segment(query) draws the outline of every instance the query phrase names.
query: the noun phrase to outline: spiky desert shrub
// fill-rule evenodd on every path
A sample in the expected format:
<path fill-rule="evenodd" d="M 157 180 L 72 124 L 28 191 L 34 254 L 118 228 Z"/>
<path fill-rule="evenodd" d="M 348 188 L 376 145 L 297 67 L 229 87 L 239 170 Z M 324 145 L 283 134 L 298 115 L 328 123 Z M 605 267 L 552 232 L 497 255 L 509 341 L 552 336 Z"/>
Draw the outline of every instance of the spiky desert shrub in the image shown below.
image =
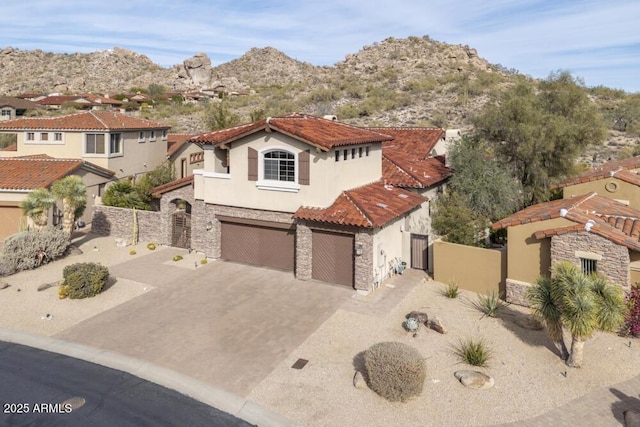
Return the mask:
<path fill-rule="evenodd" d="M 453 281 L 452 281 L 442 290 L 442 294 L 448 298 L 454 299 L 458 297 L 460 292 L 457 282 Z"/>
<path fill-rule="evenodd" d="M 496 317 L 498 313 L 509 305 L 501 299 L 500 294 L 494 291 L 491 291 L 486 294 L 482 294 L 478 295 L 478 298 L 473 304 L 477 309 L 484 313 L 484 315 L 491 317 Z"/>
<path fill-rule="evenodd" d="M 63 230 L 52 227 L 47 227 L 39 231 L 23 231 L 8 237 L 5 241 L 3 250 L 5 261 L 14 271 L 19 271 L 33 269 L 43 264 L 51 261 L 62 256 L 65 252 L 69 245 L 68 235 Z"/>
<path fill-rule="evenodd" d="M 423 358 L 415 348 L 399 342 L 382 342 L 372 346 L 364 353 L 364 363 L 370 388 L 383 397 L 390 401 L 406 401 L 412 397 L 419 395 L 422 391 L 426 375 L 426 368 Z"/>
<path fill-rule="evenodd" d="M 61 292 L 67 295 L 72 299 L 78 299 L 92 297 L 100 293 L 109 280 L 109 273 L 107 267 L 101 265 L 96 263 L 77 263 L 65 267 L 63 271 L 63 276 L 64 280 Z"/>
<path fill-rule="evenodd" d="M 492 354 L 491 350 L 487 345 L 484 340 L 480 339 L 479 340 L 469 339 L 464 340 L 460 340 L 458 344 L 453 346 L 453 353 L 463 362 L 473 366 L 486 367 Z"/>

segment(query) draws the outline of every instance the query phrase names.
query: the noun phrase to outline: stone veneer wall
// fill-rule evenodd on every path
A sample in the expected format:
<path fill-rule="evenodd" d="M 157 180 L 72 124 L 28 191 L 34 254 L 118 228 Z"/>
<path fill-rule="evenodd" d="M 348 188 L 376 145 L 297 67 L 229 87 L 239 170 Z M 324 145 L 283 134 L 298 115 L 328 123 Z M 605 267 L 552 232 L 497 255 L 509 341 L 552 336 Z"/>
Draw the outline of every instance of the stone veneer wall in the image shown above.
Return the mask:
<path fill-rule="evenodd" d="M 160 228 L 159 232 L 163 237 L 162 243 L 171 245 L 172 232 L 171 228 L 172 222 L 172 215 L 176 212 L 177 208 L 176 201 L 181 199 L 184 200 L 191 205 L 191 247 L 194 248 L 193 241 L 195 221 L 198 221 L 198 217 L 194 213 L 194 204 L 193 187 L 189 185 L 164 193 L 160 201 L 160 205 L 161 221 L 155 226 Z"/>
<path fill-rule="evenodd" d="M 301 221 L 297 223 L 296 232 L 296 277 L 301 280 L 312 280 L 312 229 L 304 222 Z"/>
<path fill-rule="evenodd" d="M 598 272 L 603 273 L 611 283 L 615 283 L 628 291 L 630 287 L 629 250 L 625 247 L 614 243 L 609 240 L 590 232 L 582 231 L 584 232 L 570 233 L 551 237 L 551 261 L 552 265 L 560 261 L 568 261 L 579 266 L 580 264 L 580 259 L 575 252 L 580 251 L 594 253 L 602 256 L 602 259 L 597 261 L 597 268 Z"/>
<path fill-rule="evenodd" d="M 121 208 L 99 205 L 92 206 L 92 232 L 100 235 L 111 236 L 115 238 L 121 238 L 131 243 L 133 235 L 133 209 Z M 137 210 L 136 212 L 138 219 L 138 242 L 152 242 L 162 244 L 170 244 L 166 239 L 166 235 L 162 231 L 162 227 L 157 226 L 163 221 L 161 212 L 145 211 Z"/>
<path fill-rule="evenodd" d="M 363 230 L 355 233 L 355 245 L 362 245 L 362 255 L 356 255 L 354 263 L 355 275 L 355 288 L 359 290 L 372 291 L 373 287 L 374 243 L 373 234 L 373 230 Z"/>
<path fill-rule="evenodd" d="M 528 299 L 526 298 L 526 294 L 528 290 L 532 285 L 532 284 L 508 278 L 506 278 L 505 283 L 506 292 L 505 296 L 505 300 L 510 303 L 527 307 L 531 306 L 530 305 Z"/>

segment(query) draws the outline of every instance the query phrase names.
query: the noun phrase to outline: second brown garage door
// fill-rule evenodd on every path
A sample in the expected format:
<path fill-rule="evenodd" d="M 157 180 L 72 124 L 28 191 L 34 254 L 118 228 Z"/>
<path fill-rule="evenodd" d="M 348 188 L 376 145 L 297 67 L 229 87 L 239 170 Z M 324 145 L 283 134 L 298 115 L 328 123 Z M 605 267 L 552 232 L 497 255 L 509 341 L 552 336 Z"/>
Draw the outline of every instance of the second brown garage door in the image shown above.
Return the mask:
<path fill-rule="evenodd" d="M 275 228 L 279 225 L 270 226 L 259 224 L 256 220 L 251 224 L 232 222 L 222 222 L 221 239 L 221 259 L 290 271 L 294 270 L 295 250 L 295 228 Z M 282 227 L 288 227 L 284 223 Z"/>
<path fill-rule="evenodd" d="M 20 231 L 20 224 L 23 220 L 23 216 L 21 208 L 17 206 L 0 206 L 0 242 L 10 235 L 11 235 Z"/>
<path fill-rule="evenodd" d="M 312 237 L 312 278 L 321 281 L 349 286 L 353 286 L 354 268 L 353 261 L 354 235 L 313 230 Z"/>

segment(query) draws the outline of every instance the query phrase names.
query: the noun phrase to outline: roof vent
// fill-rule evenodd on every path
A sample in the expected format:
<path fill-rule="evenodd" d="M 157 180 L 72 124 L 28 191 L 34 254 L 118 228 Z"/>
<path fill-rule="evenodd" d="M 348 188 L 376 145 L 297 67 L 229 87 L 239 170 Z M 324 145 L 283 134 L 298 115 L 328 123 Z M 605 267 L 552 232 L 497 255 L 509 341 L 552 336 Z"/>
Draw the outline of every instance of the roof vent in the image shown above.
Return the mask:
<path fill-rule="evenodd" d="M 389 206 L 383 203 L 377 203 L 377 206 L 381 207 L 385 209 Z"/>
<path fill-rule="evenodd" d="M 585 224 L 585 229 L 588 233 L 595 224 L 595 221 L 591 220 L 588 220 Z"/>
<path fill-rule="evenodd" d="M 401 198 L 405 199 L 408 198 L 408 195 L 404 194 L 399 194 L 398 196 Z"/>
<path fill-rule="evenodd" d="M 386 184 L 384 185 L 385 189 L 390 190 L 392 190 L 394 187 L 390 185 Z"/>
<path fill-rule="evenodd" d="M 270 116 L 266 118 L 266 123 L 269 124 L 270 124 L 270 120 L 271 122 L 272 116 L 271 118 Z"/>
<path fill-rule="evenodd" d="M 568 210 L 564 208 L 560 209 L 560 215 L 561 217 L 565 217 L 568 213 Z"/>

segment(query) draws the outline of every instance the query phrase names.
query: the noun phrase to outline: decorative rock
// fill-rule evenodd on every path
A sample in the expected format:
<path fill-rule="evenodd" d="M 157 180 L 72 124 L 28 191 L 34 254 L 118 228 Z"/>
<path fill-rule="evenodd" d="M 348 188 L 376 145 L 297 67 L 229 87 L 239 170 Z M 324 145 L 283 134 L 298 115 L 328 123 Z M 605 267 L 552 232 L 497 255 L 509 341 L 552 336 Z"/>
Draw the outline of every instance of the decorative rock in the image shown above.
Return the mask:
<path fill-rule="evenodd" d="M 359 389 L 363 389 L 367 388 L 367 385 L 362 373 L 360 371 L 356 371 L 354 376 L 353 379 L 353 384 L 355 388 Z"/>
<path fill-rule="evenodd" d="M 417 311 L 413 311 L 411 312 L 405 316 L 407 318 L 405 319 L 413 318 L 417 319 L 418 323 L 426 325 L 428 321 L 428 317 L 427 313 Z"/>
<path fill-rule="evenodd" d="M 116 238 L 115 240 L 116 246 L 122 248 L 127 246 L 127 241 L 121 238 Z"/>
<path fill-rule="evenodd" d="M 70 245 L 67 250 L 67 254 L 70 255 L 79 255 L 83 254 L 83 251 L 77 247 L 73 245 Z"/>
<path fill-rule="evenodd" d="M 438 317 L 433 317 L 429 323 L 429 327 L 437 332 L 441 334 L 445 334 L 448 332 L 446 328 Z"/>
<path fill-rule="evenodd" d="M 55 286 L 57 286 L 57 283 L 53 282 L 55 283 L 46 283 L 39 286 L 38 285 L 37 291 L 40 292 Z"/>
<path fill-rule="evenodd" d="M 463 370 L 459 371 L 455 371 L 454 375 L 461 383 L 467 387 L 475 389 L 488 389 L 494 387 L 494 379 L 491 377 L 481 372 L 468 370 Z"/>
<path fill-rule="evenodd" d="M 637 412 L 632 410 L 628 410 L 623 412 L 624 418 L 624 422 L 626 427 L 640 427 L 640 413 Z"/>
<path fill-rule="evenodd" d="M 540 321 L 535 318 L 531 316 L 524 316 L 520 317 L 516 317 L 515 324 L 525 329 L 532 330 L 540 330 L 544 328 L 544 325 Z"/>
<path fill-rule="evenodd" d="M 0 286 L 0 290 L 8 288 L 10 286 L 9 284 L 5 282 L 6 283 L 1 283 Z"/>

